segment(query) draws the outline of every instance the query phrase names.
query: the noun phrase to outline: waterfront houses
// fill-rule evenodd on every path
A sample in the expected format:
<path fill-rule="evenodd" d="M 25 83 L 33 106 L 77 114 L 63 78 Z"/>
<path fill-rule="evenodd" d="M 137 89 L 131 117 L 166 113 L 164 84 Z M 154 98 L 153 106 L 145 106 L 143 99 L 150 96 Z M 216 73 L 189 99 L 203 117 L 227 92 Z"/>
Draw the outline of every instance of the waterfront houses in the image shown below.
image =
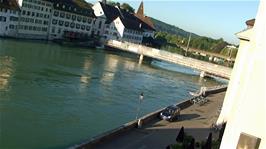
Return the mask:
<path fill-rule="evenodd" d="M 52 0 L 54 1 L 53 6 L 50 25 L 49 34 L 49 40 L 68 38 L 69 39 L 75 39 L 86 38 L 94 34 L 92 31 L 93 23 L 96 17 L 95 16 L 90 4 L 89 4 L 84 1 L 78 0 L 80 1 L 64 0 L 56 0 L 58 1 Z"/>
<path fill-rule="evenodd" d="M 106 3 L 106 1 L 98 2 L 94 5 L 90 4 L 83 0 L 8 0 L 0 0 L 1 4 L 0 19 L 1 25 L 0 36 L 9 36 L 19 38 L 49 40 L 71 40 L 69 41 L 88 39 L 97 36 L 105 40 L 112 40 L 125 41 L 140 44 L 142 44 L 146 37 L 154 38 L 155 29 L 149 17 L 144 15 L 144 6 L 142 1 L 137 12 L 135 13 L 131 13 L 117 6 L 113 6 Z"/>
<path fill-rule="evenodd" d="M 139 9 L 142 9 L 142 11 L 137 10 L 139 11 L 137 12 L 142 12 L 142 14 L 140 13 L 134 14 L 122 9 L 118 6 L 114 6 L 107 4 L 104 0 L 103 2 L 99 2 L 94 5 L 93 7 L 95 15 L 98 17 L 100 22 L 97 33 L 98 32 L 100 36 L 107 40 L 115 40 L 124 41 L 141 44 L 144 36 L 149 36 L 153 37 L 154 35 L 155 30 L 151 22 L 147 23 L 144 18 L 146 18 L 146 20 L 149 20 L 149 18 L 144 16 L 143 11 L 143 4 L 142 2 L 141 5 Z"/>
<path fill-rule="evenodd" d="M 11 37 L 16 37 L 17 33 L 19 16 L 19 5 L 17 1 L 15 0 L 0 0 L 0 36 Z"/>

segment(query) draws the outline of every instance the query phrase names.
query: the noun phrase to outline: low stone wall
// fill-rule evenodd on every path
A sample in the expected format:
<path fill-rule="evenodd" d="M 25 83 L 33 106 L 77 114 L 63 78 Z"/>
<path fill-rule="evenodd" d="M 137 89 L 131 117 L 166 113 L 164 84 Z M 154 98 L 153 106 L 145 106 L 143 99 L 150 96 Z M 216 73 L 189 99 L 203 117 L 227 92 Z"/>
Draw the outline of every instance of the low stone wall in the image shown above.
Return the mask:
<path fill-rule="evenodd" d="M 83 143 L 69 148 L 70 149 L 87 149 L 95 147 L 97 144 L 113 139 L 118 136 L 132 130 L 132 129 L 137 128 L 138 124 L 138 120 L 134 120 L 119 127 L 101 134 L 101 135 L 91 138 L 90 140 Z M 142 122 L 142 125 L 145 125 L 154 120 L 157 118 L 158 118 L 160 112 L 166 108 L 163 108 L 156 111 L 146 115 L 140 118 Z M 216 86 L 218 87 L 207 88 L 206 93 L 206 95 L 215 94 L 221 92 L 226 91 L 227 87 L 228 86 Z M 175 104 L 181 108 L 182 109 L 180 110 L 185 109 L 192 105 L 193 104 L 191 101 L 192 98 L 191 98 L 177 104 Z"/>

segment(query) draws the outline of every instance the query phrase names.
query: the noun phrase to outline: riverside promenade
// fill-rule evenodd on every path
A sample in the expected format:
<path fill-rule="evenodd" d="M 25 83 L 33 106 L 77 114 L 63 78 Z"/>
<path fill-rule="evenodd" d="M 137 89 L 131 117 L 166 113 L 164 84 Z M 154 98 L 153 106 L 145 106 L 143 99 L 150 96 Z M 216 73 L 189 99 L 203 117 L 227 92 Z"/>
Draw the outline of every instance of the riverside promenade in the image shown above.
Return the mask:
<path fill-rule="evenodd" d="M 151 149 L 149 148 L 157 149 L 161 149 L 165 148 L 168 144 L 175 144 L 175 139 L 181 127 L 184 126 L 186 134 L 192 135 L 197 141 L 207 140 L 206 139 L 210 131 L 214 132 L 213 133 L 213 138 L 218 138 L 218 132 L 215 132 L 209 128 L 214 123 L 215 123 L 219 115 L 219 109 L 221 108 L 225 94 L 225 92 L 219 92 L 221 93 L 212 94 L 206 97 L 208 100 L 208 102 L 201 106 L 197 104 L 192 105 L 182 110 L 179 120 L 172 122 L 165 121 L 158 118 L 156 118 L 147 124 L 142 128 L 134 128 L 111 139 L 99 142 L 95 144 L 80 146 L 77 148 L 85 149 L 89 148 L 106 149 Z"/>

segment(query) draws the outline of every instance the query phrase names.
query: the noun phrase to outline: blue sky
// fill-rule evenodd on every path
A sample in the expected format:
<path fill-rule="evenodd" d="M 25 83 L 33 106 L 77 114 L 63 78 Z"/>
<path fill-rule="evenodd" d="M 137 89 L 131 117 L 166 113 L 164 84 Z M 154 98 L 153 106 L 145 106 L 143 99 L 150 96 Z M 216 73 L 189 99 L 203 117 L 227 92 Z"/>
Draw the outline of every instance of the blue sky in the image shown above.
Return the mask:
<path fill-rule="evenodd" d="M 233 1 L 227 0 L 222 1 L 212 0 L 205 1 L 199 0 L 195 0 L 193 1 L 189 0 L 185 1 L 177 0 L 144 0 L 144 10 L 146 15 L 150 16 L 170 24 L 174 25 L 187 31 L 190 31 L 199 35 L 215 38 L 222 38 L 227 41 L 231 43 L 238 44 L 239 42 L 235 35 L 236 32 L 243 30 L 246 26 L 245 21 L 249 19 L 255 18 L 258 9 L 259 1 L 257 0 L 242 0 L 244 1 L 237 0 Z M 141 1 L 142 0 L 113 0 L 121 3 L 126 2 L 136 9 L 137 9 Z M 88 0 L 88 2 L 95 3 L 95 0 Z"/>

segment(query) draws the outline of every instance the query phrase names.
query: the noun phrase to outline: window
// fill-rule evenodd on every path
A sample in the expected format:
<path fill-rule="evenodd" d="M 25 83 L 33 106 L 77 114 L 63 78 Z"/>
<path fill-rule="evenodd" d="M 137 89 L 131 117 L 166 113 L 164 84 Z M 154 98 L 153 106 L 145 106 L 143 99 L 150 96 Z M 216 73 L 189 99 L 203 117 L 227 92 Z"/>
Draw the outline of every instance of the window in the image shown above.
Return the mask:
<path fill-rule="evenodd" d="M 71 15 L 70 14 L 66 14 L 66 18 L 69 19 L 71 18 Z"/>
<path fill-rule="evenodd" d="M 81 17 L 79 15 L 77 18 L 78 23 L 79 22 L 81 21 Z"/>
<path fill-rule="evenodd" d="M 15 26 L 11 24 L 10 26 L 9 24 L 9 29 L 15 29 Z"/>
<path fill-rule="evenodd" d="M 10 19 L 10 21 L 18 21 L 18 17 L 11 16 Z"/>
<path fill-rule="evenodd" d="M 32 30 L 32 26 L 29 26 L 29 30 Z"/>
<path fill-rule="evenodd" d="M 24 9 L 22 12 L 22 15 L 25 15 L 26 13 L 26 11 Z"/>
<path fill-rule="evenodd" d="M 87 19 L 86 17 L 83 17 L 83 21 L 84 23 L 88 20 Z"/>
<path fill-rule="evenodd" d="M 88 19 L 88 23 L 91 24 L 92 20 L 90 19 Z"/>
<path fill-rule="evenodd" d="M 56 16 L 56 18 L 59 14 L 59 12 L 58 11 L 54 11 L 54 16 Z"/>
<path fill-rule="evenodd" d="M 80 24 L 76 24 L 76 29 L 80 29 Z"/>
<path fill-rule="evenodd" d="M 66 21 L 65 23 L 65 27 L 69 27 L 69 22 Z"/>
<path fill-rule="evenodd" d="M 72 15 L 72 20 L 76 21 L 74 20 L 76 20 L 76 15 Z"/>
<path fill-rule="evenodd" d="M 55 27 L 52 28 L 52 33 L 55 33 Z"/>
<path fill-rule="evenodd" d="M 57 20 L 53 19 L 52 24 L 56 25 L 57 24 Z"/>
<path fill-rule="evenodd" d="M 74 28 L 75 27 L 75 23 L 72 22 L 70 25 L 71 28 Z"/>
<path fill-rule="evenodd" d="M 35 16 L 35 14 L 36 13 L 32 12 L 32 16 Z"/>
<path fill-rule="evenodd" d="M 30 16 L 30 11 L 27 11 L 27 15 Z"/>
<path fill-rule="evenodd" d="M 61 33 L 61 29 L 59 28 L 57 33 L 60 34 Z"/>
<path fill-rule="evenodd" d="M 64 23 L 64 21 L 60 20 L 59 19 L 59 24 L 61 27 Z"/>
<path fill-rule="evenodd" d="M 90 26 L 87 26 L 86 29 L 88 31 L 90 31 Z"/>
<path fill-rule="evenodd" d="M 65 13 L 61 12 L 60 15 L 61 18 L 64 18 L 65 17 Z"/>
<path fill-rule="evenodd" d="M 81 25 L 81 29 L 84 30 L 85 29 L 85 25 Z"/>
<path fill-rule="evenodd" d="M 42 27 L 42 31 L 45 32 L 47 31 L 47 28 L 46 27 Z"/>
<path fill-rule="evenodd" d="M 45 25 L 48 25 L 48 21 L 43 21 L 44 26 Z"/>

